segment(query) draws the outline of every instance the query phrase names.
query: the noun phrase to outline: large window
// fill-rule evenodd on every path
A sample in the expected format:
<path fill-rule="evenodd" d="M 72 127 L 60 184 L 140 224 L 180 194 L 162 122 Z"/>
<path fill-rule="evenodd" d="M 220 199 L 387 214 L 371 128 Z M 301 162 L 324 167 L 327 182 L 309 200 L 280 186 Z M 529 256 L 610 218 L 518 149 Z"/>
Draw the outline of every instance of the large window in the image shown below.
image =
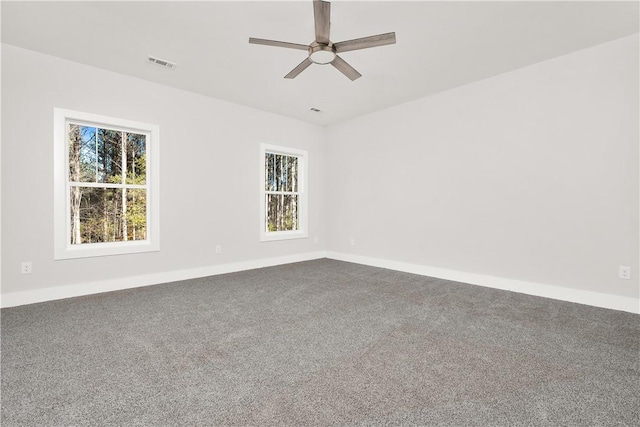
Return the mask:
<path fill-rule="evenodd" d="M 157 192 L 158 160 L 158 126 L 67 110 L 55 109 L 55 166 L 55 259 L 121 254 L 158 250 L 158 201 Z"/>
<path fill-rule="evenodd" d="M 274 240 L 307 237 L 307 213 L 306 180 L 307 156 L 306 151 L 262 144 L 261 149 L 261 167 L 262 171 L 261 188 L 262 211 L 261 220 L 261 240 Z"/>

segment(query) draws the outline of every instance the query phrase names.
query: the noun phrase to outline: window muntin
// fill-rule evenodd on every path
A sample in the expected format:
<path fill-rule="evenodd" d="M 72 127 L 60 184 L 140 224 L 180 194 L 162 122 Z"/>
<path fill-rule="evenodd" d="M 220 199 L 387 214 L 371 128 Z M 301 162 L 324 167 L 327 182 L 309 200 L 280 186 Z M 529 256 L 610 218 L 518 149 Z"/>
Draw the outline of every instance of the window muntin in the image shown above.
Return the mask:
<path fill-rule="evenodd" d="M 272 146 L 263 145 L 261 150 L 262 176 L 261 189 L 262 197 L 261 240 L 275 240 L 293 238 L 307 237 L 306 224 L 306 195 L 304 191 L 307 155 L 305 151 Z"/>
<path fill-rule="evenodd" d="M 158 170 L 158 126 L 66 110 L 55 109 L 55 168 L 56 219 L 55 254 L 58 259 L 154 251 L 159 249 L 157 184 Z"/>

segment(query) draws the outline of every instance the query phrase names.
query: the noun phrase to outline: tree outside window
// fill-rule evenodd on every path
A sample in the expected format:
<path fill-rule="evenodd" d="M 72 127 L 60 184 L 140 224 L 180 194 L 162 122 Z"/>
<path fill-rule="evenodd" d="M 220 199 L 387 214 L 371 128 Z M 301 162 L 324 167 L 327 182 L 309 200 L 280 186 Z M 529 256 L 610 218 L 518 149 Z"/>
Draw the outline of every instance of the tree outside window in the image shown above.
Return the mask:
<path fill-rule="evenodd" d="M 147 220 L 146 197 L 146 135 L 136 133 L 70 123 L 68 132 L 69 144 L 69 172 L 71 224 L 70 233 L 70 241 L 73 245 L 86 243 L 113 242 L 146 239 L 146 224 Z"/>
<path fill-rule="evenodd" d="M 271 240 L 291 238 L 306 237 L 306 195 L 304 191 L 306 162 L 306 152 L 288 148 L 262 145 L 261 158 L 263 165 L 263 183 L 262 188 L 263 210 L 261 240 Z"/>

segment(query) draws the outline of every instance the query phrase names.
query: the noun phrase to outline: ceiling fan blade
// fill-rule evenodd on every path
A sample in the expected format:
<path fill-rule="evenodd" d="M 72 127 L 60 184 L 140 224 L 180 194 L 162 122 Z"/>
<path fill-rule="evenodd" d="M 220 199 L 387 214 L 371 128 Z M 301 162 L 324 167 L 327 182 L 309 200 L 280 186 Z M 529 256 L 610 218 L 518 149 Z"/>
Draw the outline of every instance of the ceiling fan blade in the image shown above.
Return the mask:
<path fill-rule="evenodd" d="M 295 43 L 286 42 L 271 40 L 255 38 L 249 38 L 249 43 L 252 44 L 264 45 L 271 46 L 287 48 L 303 50 L 309 51 L 309 46 Z"/>
<path fill-rule="evenodd" d="M 315 28 L 316 42 L 322 44 L 329 44 L 330 20 L 330 2 L 319 0 L 313 0 Z"/>
<path fill-rule="evenodd" d="M 303 61 L 285 76 L 284 78 L 288 79 L 292 79 L 299 75 L 299 74 L 312 64 L 312 61 L 308 58 L 307 58 Z"/>
<path fill-rule="evenodd" d="M 379 46 L 391 44 L 395 44 L 396 42 L 395 32 L 391 32 L 389 33 L 382 34 L 361 38 L 339 42 L 334 44 L 334 48 L 338 53 L 369 48 Z"/>
<path fill-rule="evenodd" d="M 330 63 L 332 65 L 346 76 L 353 81 L 357 79 L 362 76 L 361 74 L 345 61 L 339 56 L 336 56 L 334 60 Z"/>

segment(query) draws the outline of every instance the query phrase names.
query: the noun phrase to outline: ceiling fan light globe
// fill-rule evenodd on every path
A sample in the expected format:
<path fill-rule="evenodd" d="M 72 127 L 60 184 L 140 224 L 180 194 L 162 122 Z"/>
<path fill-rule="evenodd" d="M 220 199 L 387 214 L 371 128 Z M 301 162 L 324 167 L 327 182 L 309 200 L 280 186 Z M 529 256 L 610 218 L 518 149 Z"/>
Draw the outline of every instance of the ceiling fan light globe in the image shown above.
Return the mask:
<path fill-rule="evenodd" d="M 323 65 L 331 63 L 335 58 L 336 54 L 331 48 L 327 47 L 322 47 L 320 48 L 312 49 L 309 55 L 309 58 L 313 63 Z"/>

